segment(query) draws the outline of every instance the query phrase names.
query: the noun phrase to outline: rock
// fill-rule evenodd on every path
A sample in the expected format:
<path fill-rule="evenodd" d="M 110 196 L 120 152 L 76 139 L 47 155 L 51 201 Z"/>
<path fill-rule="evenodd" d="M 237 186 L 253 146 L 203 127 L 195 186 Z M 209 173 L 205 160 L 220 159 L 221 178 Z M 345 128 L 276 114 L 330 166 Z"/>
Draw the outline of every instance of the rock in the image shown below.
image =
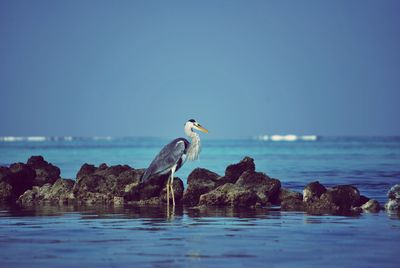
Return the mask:
<path fill-rule="evenodd" d="M 362 210 L 376 213 L 380 211 L 381 207 L 378 201 L 371 199 L 364 204 L 361 207 Z"/>
<path fill-rule="evenodd" d="M 68 179 L 59 179 L 53 184 L 48 183 L 40 187 L 35 185 L 32 190 L 28 190 L 22 195 L 18 198 L 17 202 L 22 205 L 45 204 L 71 204 L 75 199 L 72 191 L 75 181 Z"/>
<path fill-rule="evenodd" d="M 247 189 L 235 184 L 227 183 L 221 186 L 220 186 L 208 193 L 204 194 L 200 196 L 199 205 L 202 206 L 224 206 L 245 207 L 249 207 L 254 206 L 258 203 L 259 199 L 257 195 L 254 191 Z"/>
<path fill-rule="evenodd" d="M 3 181 L 0 181 L 0 203 L 8 202 L 12 201 L 13 198 L 12 187 L 11 185 Z"/>
<path fill-rule="evenodd" d="M 281 206 L 281 210 L 288 211 L 303 211 L 304 209 L 303 196 L 301 193 L 282 188 L 280 190 L 279 197 L 279 201 Z"/>
<path fill-rule="evenodd" d="M 0 182 L 3 181 L 7 181 L 9 176 L 10 176 L 11 173 L 8 167 L 1 167 L 0 165 Z"/>
<path fill-rule="evenodd" d="M 115 200 L 119 204 L 126 194 L 126 187 L 130 184 L 138 183 L 143 172 L 142 170 L 137 170 L 125 165 L 118 165 L 109 167 L 103 163 L 99 169 L 92 165 L 84 164 L 77 174 L 76 182 L 73 188 L 73 192 L 78 202 L 88 204 L 113 204 Z"/>
<path fill-rule="evenodd" d="M 41 186 L 47 183 L 49 183 L 53 184 L 56 180 L 60 178 L 60 170 L 59 168 L 44 160 L 45 159 L 41 156 L 31 156 L 28 160 L 26 164 L 34 170 L 35 170 L 36 176 L 34 180 L 34 185 L 37 186 Z"/>
<path fill-rule="evenodd" d="M 326 188 L 321 184 L 317 181 L 309 183 L 304 189 L 303 192 L 303 201 L 306 202 L 312 201 L 314 200 L 318 200 L 322 194 L 326 192 Z"/>
<path fill-rule="evenodd" d="M 392 187 L 391 188 L 388 192 L 387 195 L 390 200 L 400 200 L 400 184 L 397 184 Z"/>
<path fill-rule="evenodd" d="M 262 205 L 266 205 L 270 203 L 277 203 L 279 192 L 281 185 L 280 181 L 276 179 L 271 179 L 265 174 L 261 172 L 245 171 L 238 179 L 235 184 L 236 185 L 245 189 L 251 190 L 257 193 L 259 200 Z"/>
<path fill-rule="evenodd" d="M 34 185 L 35 171 L 27 165 L 23 163 L 14 163 L 8 168 L 1 168 L 0 173 L 1 181 L 5 182 L 5 184 L 1 184 L 0 187 L 5 187 L 0 190 L 4 195 L 1 199 L 11 202 L 15 201 L 17 198 L 27 190 L 32 189 L 33 185 Z M 11 186 L 11 196 L 9 195 L 10 191 L 9 186 Z"/>
<path fill-rule="evenodd" d="M 167 202 L 166 195 L 167 194 L 166 185 L 169 178 L 169 174 L 165 174 L 167 175 L 154 176 L 144 182 L 141 183 L 138 181 L 127 185 L 125 188 L 124 200 L 128 203 L 132 203 L 141 205 L 148 204 L 154 205 L 164 203 L 162 202 Z M 178 205 L 180 203 L 182 198 L 184 189 L 182 180 L 178 177 L 174 177 L 173 187 L 174 191 L 175 201 Z M 143 174 L 145 170 L 141 170 L 141 174 Z M 170 197 L 171 202 L 173 197 Z"/>
<path fill-rule="evenodd" d="M 349 185 L 343 185 L 339 186 L 336 186 L 322 194 L 318 199 L 316 194 L 310 195 L 308 201 L 304 202 L 306 211 L 312 214 L 322 214 L 326 213 L 331 214 L 347 214 L 361 211 L 358 206 L 360 199 L 360 194 L 357 188 L 353 186 Z M 324 189 L 318 185 L 317 188 Z"/>
<path fill-rule="evenodd" d="M 174 177 L 173 185 L 175 201 L 176 203 L 180 203 L 183 197 L 184 191 L 184 187 L 183 182 L 180 178 L 176 177 Z M 166 183 L 164 187 L 162 190 L 159 195 L 160 200 L 163 202 L 167 202 L 167 192 Z M 172 198 L 170 195 L 170 200 L 172 203 Z"/>
<path fill-rule="evenodd" d="M 91 165 L 86 163 L 82 165 L 76 176 L 76 180 L 77 180 L 86 175 L 88 175 L 92 174 L 96 171 L 96 167 L 93 165 Z"/>
<path fill-rule="evenodd" d="M 385 209 L 392 212 L 395 211 L 400 212 L 400 184 L 396 184 L 389 190 L 387 195 L 389 199 L 387 203 L 385 205 Z"/>
<path fill-rule="evenodd" d="M 225 173 L 224 179 L 224 183 L 230 182 L 231 183 L 235 183 L 237 179 L 241 176 L 243 172 L 247 171 L 254 172 L 255 168 L 254 159 L 246 156 L 246 157 L 242 159 L 239 163 L 230 165 L 226 168 Z"/>
<path fill-rule="evenodd" d="M 198 204 L 200 196 L 205 193 L 209 192 L 217 187 L 216 182 L 219 176 L 219 175 L 206 169 L 201 168 L 197 168 L 191 172 L 188 177 L 187 182 L 187 188 L 183 196 L 183 203 L 190 206 L 194 206 Z"/>
<path fill-rule="evenodd" d="M 366 203 L 370 200 L 369 198 L 363 195 L 360 195 L 360 197 L 359 201 L 357 205 L 358 206 L 360 207 Z"/>
<path fill-rule="evenodd" d="M 359 190 L 355 187 L 351 185 L 339 185 L 341 186 L 336 186 L 332 188 L 329 192 L 330 196 L 331 196 L 332 202 L 339 206 L 342 210 L 348 210 L 352 207 L 357 207 L 358 204 L 360 199 L 360 194 Z"/>
<path fill-rule="evenodd" d="M 281 188 L 279 194 L 279 201 L 281 202 L 286 199 L 297 199 L 303 201 L 303 195 L 299 192 L 293 191 L 285 188 Z"/>

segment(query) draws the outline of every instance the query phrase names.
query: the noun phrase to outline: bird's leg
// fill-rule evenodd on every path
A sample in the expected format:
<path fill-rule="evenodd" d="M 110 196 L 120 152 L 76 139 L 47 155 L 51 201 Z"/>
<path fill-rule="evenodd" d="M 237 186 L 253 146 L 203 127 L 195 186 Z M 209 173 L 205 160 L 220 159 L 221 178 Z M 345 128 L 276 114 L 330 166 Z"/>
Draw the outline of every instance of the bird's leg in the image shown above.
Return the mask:
<path fill-rule="evenodd" d="M 171 172 L 171 178 L 170 183 L 172 198 L 173 204 L 173 208 L 175 208 L 175 204 L 174 191 L 173 186 L 174 174 L 176 167 L 176 165 L 172 167 Z"/>
<path fill-rule="evenodd" d="M 169 186 L 170 178 L 168 178 L 166 186 L 167 188 L 167 206 L 169 210 L 169 194 L 170 196 L 169 190 Z"/>

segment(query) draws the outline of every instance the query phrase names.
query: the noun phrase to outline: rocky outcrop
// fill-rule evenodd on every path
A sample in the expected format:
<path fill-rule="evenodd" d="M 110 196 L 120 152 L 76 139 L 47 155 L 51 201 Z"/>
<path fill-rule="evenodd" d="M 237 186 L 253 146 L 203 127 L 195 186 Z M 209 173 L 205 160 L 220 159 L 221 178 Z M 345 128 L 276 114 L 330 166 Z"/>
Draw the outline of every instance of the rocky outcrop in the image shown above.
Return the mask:
<path fill-rule="evenodd" d="M 167 201 L 167 192 L 166 187 L 168 179 L 168 175 L 162 175 L 153 177 L 146 181 L 141 183 L 139 181 L 131 183 L 125 187 L 124 194 L 124 199 L 127 203 L 143 205 L 155 205 L 160 204 Z M 174 194 L 176 203 L 180 204 L 183 194 L 183 182 L 179 178 L 175 177 L 173 183 Z M 145 170 L 141 170 L 141 174 L 143 174 Z"/>
<path fill-rule="evenodd" d="M 217 180 L 220 176 L 215 173 L 203 168 L 197 168 L 191 172 L 188 177 L 187 182 L 187 188 L 183 196 L 183 203 L 189 206 L 194 206 L 198 204 L 201 195 L 209 192 L 213 190 L 217 187 Z"/>
<path fill-rule="evenodd" d="M 202 206 L 226 206 L 245 207 L 249 207 L 254 206 L 258 203 L 258 198 L 257 194 L 253 191 L 242 187 L 238 185 L 230 183 L 227 183 L 207 193 L 200 196 L 199 205 Z"/>
<path fill-rule="evenodd" d="M 225 175 L 223 176 L 218 178 L 217 183 L 218 186 L 222 185 L 226 183 L 235 183 L 238 179 L 245 171 L 254 172 L 255 168 L 254 159 L 247 156 L 246 156 L 238 163 L 229 165 L 226 169 L 225 171 Z"/>
<path fill-rule="evenodd" d="M 129 167 L 120 165 L 108 167 L 107 165 L 103 164 L 96 168 L 94 165 L 84 164 L 78 172 L 76 178 L 76 182 L 73 188 L 73 193 L 78 203 L 89 204 L 110 204 L 114 202 L 114 197 L 119 197 L 123 198 L 126 185 L 139 182 L 140 177 L 142 173 L 140 170 L 136 170 Z"/>
<path fill-rule="evenodd" d="M 7 167 L 0 167 L 0 183 L 1 181 L 0 190 L 0 200 L 10 202 L 14 202 L 21 195 L 27 190 L 31 189 L 34 185 L 35 171 L 27 165 L 23 163 L 15 163 Z"/>
<path fill-rule="evenodd" d="M 230 165 L 226 168 L 224 177 L 206 169 L 200 168 L 195 169 L 188 177 L 188 188 L 184 194 L 183 201 L 185 205 L 192 206 L 244 206 L 267 205 L 277 201 L 281 185 L 279 180 L 270 178 L 266 174 L 255 171 L 255 167 L 254 160 L 249 157 L 245 157 L 238 163 Z"/>
<path fill-rule="evenodd" d="M 281 188 L 280 190 L 279 197 L 279 202 L 281 206 L 281 210 L 288 211 L 304 211 L 303 195 L 302 194 L 298 192 L 292 191 L 288 189 Z"/>
<path fill-rule="evenodd" d="M 217 206 L 238 207 L 254 207 L 276 205 L 280 205 L 281 210 L 302 211 L 312 214 L 327 214 L 344 215 L 361 213 L 362 211 L 377 212 L 381 209 L 379 202 L 361 195 L 358 189 L 351 185 L 341 185 L 328 188 L 316 181 L 307 184 L 301 193 L 282 188 L 279 180 L 270 177 L 264 173 L 256 171 L 253 158 L 245 157 L 240 162 L 228 166 L 223 176 L 203 168 L 197 168 L 190 173 L 187 180 L 187 188 L 184 192 L 183 181 L 175 176 L 173 185 L 176 203 L 192 207 L 213 207 Z M 140 181 L 145 169 L 136 169 L 126 165 L 109 166 L 105 163 L 97 167 L 90 164 L 83 164 L 77 174 L 75 180 L 61 179 L 59 168 L 46 161 L 40 156 L 32 156 L 26 163 L 16 163 L 6 167 L 0 167 L 0 202 L 17 202 L 22 205 L 49 204 L 108 204 L 121 205 L 125 204 L 146 205 L 159 205 L 167 202 L 166 187 L 169 175 L 155 176 L 144 182 Z M 395 185 L 388 193 L 389 200 L 385 208 L 390 211 L 400 211 L 400 185 Z"/>
<path fill-rule="evenodd" d="M 17 201 L 19 204 L 27 206 L 31 205 L 42 204 L 70 204 L 74 202 L 75 198 L 72 191 L 74 185 L 74 181 L 69 179 L 59 179 L 53 184 L 47 183 L 40 187 L 35 185 L 32 190 L 28 190 L 22 195 L 21 195 Z"/>
<path fill-rule="evenodd" d="M 359 191 L 356 187 L 349 185 L 344 185 L 336 186 L 330 189 L 326 189 L 324 190 L 318 182 L 315 182 L 306 186 L 304 191 L 304 196 L 307 194 L 309 198 L 307 199 L 303 198 L 305 205 L 305 209 L 308 213 L 313 214 L 347 214 L 358 213 L 361 211 L 360 204 L 360 195 Z"/>
<path fill-rule="evenodd" d="M 390 212 L 400 212 L 400 184 L 396 184 L 389 190 L 387 194 L 388 198 L 388 202 L 385 205 L 385 209 Z"/>
<path fill-rule="evenodd" d="M 35 177 L 33 182 L 34 186 L 42 186 L 47 183 L 53 184 L 54 183 L 60 178 L 60 170 L 59 168 L 44 160 L 45 159 L 41 156 L 32 156 L 27 160 L 27 165 L 32 168 L 35 172 Z"/>
<path fill-rule="evenodd" d="M 280 181 L 276 179 L 272 179 L 265 174 L 260 172 L 248 171 L 244 171 L 235 184 L 235 185 L 248 190 L 255 192 L 258 198 L 258 202 L 262 205 L 266 205 L 270 204 L 275 203 L 278 198 L 279 192 L 281 185 Z"/>
<path fill-rule="evenodd" d="M 87 204 L 122 204 L 126 203 L 143 204 L 158 204 L 166 201 L 166 184 L 168 179 L 168 175 L 158 176 L 152 178 L 141 184 L 140 179 L 144 172 L 144 169 L 135 169 L 125 165 L 107 166 L 106 164 L 102 164 L 98 167 L 88 164 L 84 164 L 77 174 L 76 182 L 73 188 L 73 193 L 78 203 Z M 175 178 L 173 186 L 174 190 L 175 201 L 179 203 L 183 195 L 183 183 L 179 178 Z"/>
<path fill-rule="evenodd" d="M 317 181 L 309 183 L 304 189 L 303 192 L 303 201 L 306 202 L 312 202 L 318 200 L 321 196 L 323 194 L 327 191 L 325 187 Z"/>
<path fill-rule="evenodd" d="M 378 201 L 371 199 L 364 203 L 365 204 L 361 205 L 361 209 L 364 211 L 376 213 L 380 211 L 381 209 L 381 207 Z"/>

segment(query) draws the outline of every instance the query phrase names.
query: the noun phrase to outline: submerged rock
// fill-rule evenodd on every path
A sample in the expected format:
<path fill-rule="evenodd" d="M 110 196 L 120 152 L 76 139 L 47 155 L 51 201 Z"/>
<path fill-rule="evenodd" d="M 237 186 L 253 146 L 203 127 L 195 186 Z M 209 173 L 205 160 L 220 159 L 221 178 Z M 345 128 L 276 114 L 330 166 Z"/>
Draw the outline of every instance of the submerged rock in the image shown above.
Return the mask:
<path fill-rule="evenodd" d="M 211 191 L 217 187 L 217 183 L 216 182 L 219 177 L 219 175 L 213 172 L 206 169 L 200 168 L 195 168 L 189 175 L 187 181 L 187 188 L 183 195 L 183 203 L 190 206 L 194 206 L 198 204 L 201 195 Z"/>
<path fill-rule="evenodd" d="M 400 184 L 396 184 L 388 191 L 387 195 L 389 199 L 387 203 L 385 205 L 385 209 L 391 212 L 400 212 Z"/>
<path fill-rule="evenodd" d="M 37 186 L 42 186 L 47 183 L 53 184 L 55 182 L 60 178 L 60 170 L 59 168 L 44 160 L 45 159 L 41 156 L 32 156 L 27 160 L 27 165 L 32 168 L 35 172 L 36 175 L 34 179 L 34 185 Z"/>

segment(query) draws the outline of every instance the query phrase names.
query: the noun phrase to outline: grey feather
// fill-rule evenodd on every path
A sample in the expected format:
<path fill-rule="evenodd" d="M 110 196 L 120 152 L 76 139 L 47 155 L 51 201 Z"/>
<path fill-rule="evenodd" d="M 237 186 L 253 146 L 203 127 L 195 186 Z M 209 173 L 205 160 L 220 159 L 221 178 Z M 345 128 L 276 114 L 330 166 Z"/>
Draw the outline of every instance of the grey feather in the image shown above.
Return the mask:
<path fill-rule="evenodd" d="M 187 151 L 189 143 L 186 139 L 182 138 L 177 138 L 165 146 L 163 148 L 159 153 L 154 159 L 146 170 L 142 177 L 142 181 L 148 180 L 151 176 L 155 175 L 164 174 L 168 173 L 175 164 L 179 165 L 179 162 L 182 161 L 182 157 Z"/>

